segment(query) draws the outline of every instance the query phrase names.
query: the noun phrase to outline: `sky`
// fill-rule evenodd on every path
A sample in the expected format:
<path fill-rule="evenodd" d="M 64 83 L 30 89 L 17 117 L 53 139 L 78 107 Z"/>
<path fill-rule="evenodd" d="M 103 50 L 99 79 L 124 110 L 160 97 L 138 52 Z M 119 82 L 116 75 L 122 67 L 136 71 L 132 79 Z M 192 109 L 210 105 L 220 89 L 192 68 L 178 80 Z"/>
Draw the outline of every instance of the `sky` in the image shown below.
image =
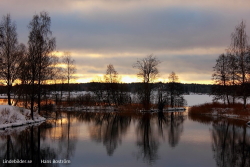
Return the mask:
<path fill-rule="evenodd" d="M 158 81 L 167 82 L 169 74 L 173 71 L 179 76 L 179 80 L 183 83 L 199 83 L 212 84 L 211 78 L 216 60 L 220 54 L 225 53 L 231 42 L 231 34 L 242 20 L 245 21 L 247 34 L 250 34 L 250 1 L 246 0 L 211 0 L 207 1 L 195 0 L 184 1 L 182 0 L 59 0 L 0 0 L 0 17 L 10 13 L 12 20 L 16 23 L 19 42 L 27 44 L 29 32 L 28 25 L 34 15 L 44 11 L 48 12 L 51 19 L 51 30 L 56 40 L 56 54 L 61 55 L 64 51 L 69 51 L 74 59 L 77 70 L 76 76 L 78 77 L 77 82 L 89 82 L 96 78 L 105 74 L 108 64 L 113 64 L 114 68 L 122 78 L 122 82 L 138 82 L 137 74 L 138 70 L 132 66 L 139 60 L 151 54 L 155 55 L 161 62 L 159 65 L 159 76 Z"/>

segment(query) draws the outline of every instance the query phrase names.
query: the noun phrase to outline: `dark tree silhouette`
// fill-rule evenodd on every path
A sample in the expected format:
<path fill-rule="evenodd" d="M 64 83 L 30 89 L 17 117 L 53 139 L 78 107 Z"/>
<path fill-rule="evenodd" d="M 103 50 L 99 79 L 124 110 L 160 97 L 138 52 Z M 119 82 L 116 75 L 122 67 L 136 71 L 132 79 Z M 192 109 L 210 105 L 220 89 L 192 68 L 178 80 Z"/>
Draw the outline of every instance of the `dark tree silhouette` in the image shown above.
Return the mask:
<path fill-rule="evenodd" d="M 250 95 L 249 86 L 250 64 L 250 47 L 248 41 L 248 37 L 246 33 L 246 26 L 243 21 L 238 25 L 236 26 L 235 30 L 231 35 L 231 46 L 227 49 L 227 53 L 225 56 L 224 54 L 220 55 L 216 62 L 216 63 L 212 77 L 213 80 L 216 85 L 213 87 L 212 94 L 215 94 L 214 98 L 215 100 L 222 99 L 226 100 L 229 105 L 230 101 L 229 97 L 232 97 L 232 102 L 234 103 L 236 97 L 243 100 L 243 107 L 246 108 L 247 99 Z"/>
<path fill-rule="evenodd" d="M 62 60 L 63 64 L 67 67 L 64 68 L 64 71 L 66 75 L 68 87 L 68 98 L 70 101 L 70 80 L 73 80 L 71 79 L 76 78 L 72 75 L 76 73 L 75 61 L 74 58 L 73 60 L 71 55 L 70 52 L 65 52 L 63 58 L 62 56 Z"/>
<path fill-rule="evenodd" d="M 50 29 L 51 20 L 47 12 L 41 12 L 40 15 L 37 14 L 33 16 L 33 18 L 28 27 L 30 30 L 28 45 L 27 64 L 25 65 L 29 66 L 25 69 L 29 69 L 28 74 L 30 75 L 29 79 L 29 83 L 31 86 L 31 115 L 33 120 L 34 105 L 36 92 L 38 92 L 37 96 L 38 112 L 40 112 L 41 89 L 42 80 L 43 81 L 47 79 L 47 75 L 49 74 L 51 69 L 50 66 L 54 63 L 52 53 L 54 51 L 56 43 L 55 38 L 52 37 L 52 33 Z"/>
<path fill-rule="evenodd" d="M 107 67 L 106 74 L 104 76 L 105 84 L 106 96 L 106 100 L 109 105 L 113 104 L 117 104 L 118 89 L 118 85 L 119 81 L 118 74 L 113 65 L 111 64 L 110 63 Z"/>
<path fill-rule="evenodd" d="M 147 111 L 150 107 L 151 92 L 153 88 L 151 83 L 153 83 L 158 76 L 159 72 L 158 70 L 158 66 L 160 63 L 160 62 L 155 56 L 151 55 L 147 56 L 147 57 L 137 61 L 133 66 L 133 67 L 138 69 L 139 71 L 137 74 L 138 78 L 140 78 L 142 82 L 142 86 L 141 89 L 138 90 L 139 99 L 140 99 L 144 107 Z"/>
<path fill-rule="evenodd" d="M 170 105 L 172 108 L 178 106 L 184 106 L 185 102 L 184 97 L 182 96 L 184 92 L 183 86 L 179 83 L 179 79 L 177 75 L 176 76 L 175 72 L 173 72 L 169 75 L 168 79 L 169 81 L 167 85 L 167 91 L 170 102 Z"/>
<path fill-rule="evenodd" d="M 159 158 L 158 156 L 159 140 L 154 134 L 154 131 L 151 120 L 152 119 L 150 114 L 149 113 L 145 113 L 139 121 L 137 128 L 137 134 L 138 136 L 137 143 L 136 143 L 139 148 L 138 156 L 143 158 L 144 161 L 151 165 L 153 162 Z"/>
<path fill-rule="evenodd" d="M 212 149 L 214 152 L 214 156 L 218 167 L 226 167 L 224 166 L 231 167 L 246 167 L 250 165 L 250 144 L 249 135 L 247 132 L 247 128 L 246 126 L 242 126 L 242 127 L 232 124 L 226 121 L 221 121 L 219 124 L 218 121 L 214 121 L 213 127 L 211 131 L 212 141 Z"/>
<path fill-rule="evenodd" d="M 243 99 L 243 103 L 245 109 L 246 107 L 246 101 L 248 96 L 249 96 L 246 90 L 247 90 L 247 86 L 246 84 L 248 81 L 247 77 L 250 73 L 250 59 L 249 48 L 248 37 L 246 33 L 246 26 L 244 22 L 243 21 L 235 28 L 235 32 L 232 33 L 231 38 L 231 43 L 230 50 L 232 54 L 236 57 L 237 61 L 237 72 L 236 70 L 237 78 L 237 84 L 240 85 L 240 91 L 241 95 L 239 96 Z"/>
<path fill-rule="evenodd" d="M 107 65 L 106 75 L 104 77 L 106 83 L 118 83 L 119 81 L 118 74 L 117 72 L 112 64 L 108 64 L 110 65 Z"/>
<path fill-rule="evenodd" d="M 229 79 L 229 83 L 230 87 L 229 88 L 229 92 L 228 92 L 232 98 L 232 102 L 233 104 L 235 103 L 235 99 L 237 94 L 236 95 L 237 91 L 236 86 L 238 77 L 237 74 L 237 59 L 235 55 L 231 54 L 230 50 L 228 48 L 228 54 L 227 52 L 228 60 L 228 66 L 230 67 L 226 69 L 228 69 Z"/>
<path fill-rule="evenodd" d="M 82 113 L 85 114 L 83 118 L 87 121 L 93 121 L 95 126 L 90 129 L 90 134 L 91 138 L 97 142 L 102 142 L 105 147 L 106 147 L 107 153 L 110 156 L 112 156 L 115 150 L 122 141 L 122 135 L 124 135 L 127 131 L 131 122 L 131 118 L 132 117 L 119 115 L 118 113 L 98 113 L 100 114 L 92 113 Z"/>
<path fill-rule="evenodd" d="M 19 70 L 20 61 L 23 57 L 25 49 L 24 49 L 23 45 L 19 45 L 18 42 L 16 28 L 16 24 L 11 21 L 11 17 L 8 13 L 8 15 L 4 16 L 2 21 L 0 25 L 1 29 L 0 30 L 0 38 L 1 43 L 0 48 L 0 77 L 4 82 L 6 84 L 7 88 L 8 105 L 11 105 L 11 98 L 12 86 L 15 81 L 18 77 L 18 76 L 20 69 Z"/>
<path fill-rule="evenodd" d="M 229 82 L 230 78 L 229 73 L 229 56 L 223 54 L 222 53 L 216 61 L 216 65 L 214 67 L 214 72 L 212 76 L 212 79 L 214 83 L 212 90 L 212 94 L 215 96 L 213 98 L 214 100 L 223 99 L 225 104 L 225 99 L 229 105 L 230 104 L 229 97 L 229 89 L 230 91 Z"/>

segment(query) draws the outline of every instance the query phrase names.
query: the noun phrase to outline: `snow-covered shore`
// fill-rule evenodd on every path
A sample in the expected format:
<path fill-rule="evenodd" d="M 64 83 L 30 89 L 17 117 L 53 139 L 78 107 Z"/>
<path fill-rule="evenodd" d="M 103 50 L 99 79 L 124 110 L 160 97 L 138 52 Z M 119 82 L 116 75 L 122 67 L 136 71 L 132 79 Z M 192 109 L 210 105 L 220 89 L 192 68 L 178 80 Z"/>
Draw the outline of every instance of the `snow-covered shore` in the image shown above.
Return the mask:
<path fill-rule="evenodd" d="M 212 115 L 214 117 L 221 117 L 235 119 L 241 120 L 248 121 L 250 120 L 250 116 L 246 114 L 247 115 L 243 115 L 232 112 L 234 110 L 231 108 L 213 108 L 211 112 L 212 113 L 207 113 L 207 115 Z"/>
<path fill-rule="evenodd" d="M 34 123 L 43 121 L 47 120 L 45 118 L 41 116 L 36 112 L 33 113 L 34 120 L 31 119 L 31 111 L 27 109 L 22 108 L 15 106 L 4 105 L 0 105 L 0 129 L 4 129 L 10 127 L 22 126 L 22 125 Z"/>

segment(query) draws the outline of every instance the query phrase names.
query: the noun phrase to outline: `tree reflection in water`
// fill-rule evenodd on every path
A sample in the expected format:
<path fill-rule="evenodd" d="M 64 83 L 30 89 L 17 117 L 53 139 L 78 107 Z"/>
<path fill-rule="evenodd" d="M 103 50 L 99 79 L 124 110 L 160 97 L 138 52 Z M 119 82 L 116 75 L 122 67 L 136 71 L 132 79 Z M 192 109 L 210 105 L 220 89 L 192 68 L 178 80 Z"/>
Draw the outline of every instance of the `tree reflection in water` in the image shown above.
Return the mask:
<path fill-rule="evenodd" d="M 157 158 L 161 140 L 168 139 L 170 145 L 174 147 L 178 144 L 182 130 L 183 123 L 185 115 L 181 114 L 173 114 L 171 117 L 168 113 L 138 114 L 127 115 L 117 112 L 71 112 L 62 112 L 63 117 L 59 117 L 61 114 L 54 115 L 55 119 L 48 120 L 40 126 L 33 126 L 20 129 L 8 135 L 6 132 L 0 133 L 0 162 L 4 159 L 17 159 L 32 160 L 33 164 L 11 164 L 11 166 L 36 166 L 40 167 L 53 166 L 58 166 L 58 164 L 53 164 L 39 163 L 43 160 L 64 159 L 70 160 L 74 155 L 78 138 L 79 128 L 79 123 L 84 122 L 88 127 L 91 140 L 102 144 L 106 147 L 107 155 L 112 156 L 117 148 L 122 142 L 122 138 L 126 135 L 128 130 L 131 126 L 135 126 L 136 133 L 135 135 L 137 139 L 135 144 L 138 146 L 138 150 L 137 157 L 150 164 L 154 163 Z M 7 166 L 10 164 L 3 164 L 3 166 Z"/>
<path fill-rule="evenodd" d="M 131 121 L 131 117 L 129 116 L 124 116 L 118 113 L 113 112 L 101 113 L 95 113 L 85 112 L 87 113 L 82 113 L 80 116 L 81 119 L 85 121 L 92 122 L 95 126 L 91 126 L 89 130 L 91 139 L 97 142 L 102 142 L 105 147 L 106 147 L 107 153 L 110 156 L 112 156 L 114 152 L 117 147 L 122 141 L 122 136 L 126 133 Z"/>
<path fill-rule="evenodd" d="M 125 115 L 115 112 L 102 112 L 98 113 L 86 112 L 81 112 L 77 117 L 82 121 L 90 123 L 89 130 L 91 139 L 98 143 L 102 143 L 106 148 L 108 156 L 113 156 L 115 150 L 122 141 L 122 137 L 126 134 L 131 122 L 137 122 L 136 130 L 137 138 L 136 144 L 139 148 L 137 158 L 141 158 L 145 161 L 150 164 L 154 162 L 158 157 L 157 152 L 160 144 L 160 140 L 164 140 L 168 137 L 169 142 L 172 147 L 175 147 L 178 143 L 180 139 L 180 136 L 183 130 L 183 121 L 185 120 L 185 116 L 181 113 L 176 113 L 171 115 L 166 113 L 156 113 L 152 114 L 148 113 L 147 114 Z"/>
<path fill-rule="evenodd" d="M 33 164 L 7 164 L 1 163 L 0 166 L 6 167 L 9 166 L 36 166 L 40 167 L 53 166 L 58 166 L 58 164 L 41 164 L 39 160 L 66 159 L 70 160 L 74 155 L 78 138 L 79 127 L 79 123 L 83 123 L 90 129 L 85 133 L 89 133 L 91 140 L 103 144 L 106 148 L 108 156 L 112 156 L 124 137 L 127 133 L 130 127 L 135 128 L 136 143 L 137 149 L 136 154 L 138 158 L 151 165 L 159 158 L 158 152 L 161 147 L 161 143 L 166 140 L 171 147 L 176 147 L 180 141 L 180 138 L 183 131 L 183 123 L 186 117 L 183 113 L 175 113 L 171 114 L 165 113 L 152 113 L 126 115 L 116 112 L 99 113 L 89 112 L 71 112 L 62 112 L 63 118 L 56 118 L 53 120 L 49 120 L 39 126 L 22 127 L 18 130 L 12 129 L 12 132 L 4 131 L 0 131 L 0 162 L 3 162 L 3 159 L 17 159 L 32 160 Z M 250 166 L 250 129 L 246 126 L 244 121 L 242 122 L 228 119 L 216 118 L 204 116 L 189 116 L 190 119 L 204 123 L 212 126 L 211 130 L 212 148 L 216 162 L 218 167 L 246 167 Z"/>
<path fill-rule="evenodd" d="M 137 146 L 139 147 L 138 158 L 142 157 L 142 159 L 150 164 L 155 161 L 158 157 L 157 152 L 159 145 L 159 141 L 158 136 L 152 133 L 155 132 L 151 124 L 151 114 L 145 113 L 139 121 L 137 128 L 137 133 L 138 137 L 137 142 Z"/>
<path fill-rule="evenodd" d="M 222 121 L 219 123 L 215 123 L 213 124 L 213 128 L 211 131 L 213 141 L 212 146 L 217 164 L 218 167 L 249 167 L 250 165 L 250 137 L 249 130 L 247 134 L 247 127 L 245 126 L 238 126 L 230 124 L 226 121 Z"/>
<path fill-rule="evenodd" d="M 56 125 L 55 131 L 54 133 L 56 134 L 55 139 L 59 140 L 58 141 L 58 151 L 61 155 L 61 157 L 66 158 L 64 159 L 70 160 L 70 156 L 71 157 L 74 155 L 75 147 L 77 140 L 77 131 L 76 127 L 72 128 L 71 129 L 71 124 L 72 120 L 76 119 L 77 116 L 75 112 L 64 112 L 63 114 L 66 119 L 64 119 L 64 123 L 56 121 Z"/>
<path fill-rule="evenodd" d="M 184 118 L 182 113 L 178 113 L 179 112 L 175 113 L 171 113 L 171 117 L 169 129 L 168 132 L 169 130 L 169 143 L 171 147 L 176 147 L 179 142 L 181 134 L 183 131 L 183 126 Z"/>
<path fill-rule="evenodd" d="M 74 152 L 77 139 L 76 133 L 77 129 L 71 129 L 71 122 L 77 115 L 73 113 L 69 113 L 65 112 L 66 116 L 63 122 L 58 118 L 51 120 L 46 121 L 46 122 L 39 126 L 21 127 L 14 129 L 10 129 L 10 135 L 6 135 L 6 132 L 4 131 L 0 134 L 1 140 L 6 142 L 0 144 L 0 161 L 3 162 L 3 159 L 12 159 L 32 160 L 32 164 L 13 164 L 1 163 L 1 165 L 6 166 L 21 166 L 48 167 L 46 166 L 53 167 L 60 166 L 56 163 L 41 163 L 41 160 L 56 160 L 64 160 L 62 159 L 70 160 Z"/>
<path fill-rule="evenodd" d="M 155 162 L 158 158 L 157 152 L 160 145 L 160 140 L 165 140 L 166 136 L 168 136 L 168 140 L 171 147 L 175 147 L 178 143 L 180 139 L 180 136 L 183 131 L 183 123 L 185 119 L 185 116 L 181 113 L 174 113 L 170 114 L 160 112 L 156 114 L 144 113 L 141 117 L 138 121 L 139 121 L 137 127 L 137 146 L 139 147 L 138 158 L 141 158 L 150 165 Z M 155 124 L 155 122 L 156 121 L 159 123 Z M 158 126 L 153 126 L 156 125 Z"/>
<path fill-rule="evenodd" d="M 250 165 L 250 131 L 248 127 L 246 126 L 245 121 L 239 120 L 220 118 L 208 116 L 190 115 L 188 117 L 199 122 L 206 123 L 206 124 L 211 123 L 212 125 L 211 133 L 212 139 L 212 149 L 214 153 L 214 157 L 216 161 L 218 167 L 249 167 Z"/>
<path fill-rule="evenodd" d="M 41 164 L 41 159 L 52 159 L 57 157 L 57 154 L 55 150 L 48 145 L 43 145 L 41 148 L 40 144 L 40 140 L 41 136 L 40 132 L 40 127 L 36 127 L 32 126 L 29 128 L 27 128 L 19 133 L 13 133 L 10 135 L 5 135 L 1 133 L 1 140 L 5 141 L 7 142 L 2 143 L 0 147 L 1 149 L 0 148 L 1 165 L 4 167 L 8 167 L 9 166 L 13 167 L 18 166 L 35 166 L 39 167 L 54 166 L 59 166 L 56 164 Z M 32 160 L 32 164 L 22 164 L 14 163 L 10 164 L 6 163 L 2 163 L 4 159 L 11 160 L 17 159 L 28 160 Z"/>

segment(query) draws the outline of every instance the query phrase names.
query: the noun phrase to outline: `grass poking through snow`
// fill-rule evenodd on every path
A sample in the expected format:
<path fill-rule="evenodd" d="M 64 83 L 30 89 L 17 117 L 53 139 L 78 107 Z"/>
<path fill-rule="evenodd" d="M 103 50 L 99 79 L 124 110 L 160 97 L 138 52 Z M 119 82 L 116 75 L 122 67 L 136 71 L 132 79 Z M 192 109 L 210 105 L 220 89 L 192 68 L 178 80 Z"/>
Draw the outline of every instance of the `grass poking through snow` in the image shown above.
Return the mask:
<path fill-rule="evenodd" d="M 242 104 L 240 103 L 239 103 L 228 105 L 216 102 L 212 102 L 214 103 L 207 103 L 190 107 L 189 111 L 189 115 L 202 114 L 206 114 L 211 115 L 224 117 L 241 119 L 246 120 L 250 119 L 250 106 L 248 105 L 246 109 L 244 109 Z"/>

